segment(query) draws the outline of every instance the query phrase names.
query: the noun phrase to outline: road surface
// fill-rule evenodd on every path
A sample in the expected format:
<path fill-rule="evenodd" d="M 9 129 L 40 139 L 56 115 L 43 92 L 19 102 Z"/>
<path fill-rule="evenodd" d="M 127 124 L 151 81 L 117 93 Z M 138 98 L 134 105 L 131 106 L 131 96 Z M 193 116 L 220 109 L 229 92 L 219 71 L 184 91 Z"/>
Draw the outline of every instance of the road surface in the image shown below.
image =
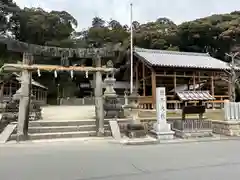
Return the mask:
<path fill-rule="evenodd" d="M 36 143 L 30 143 L 15 145 L 0 145 L 0 179 L 4 180 L 93 180 L 177 180 L 189 179 L 200 180 L 228 180 L 239 179 L 240 175 L 240 141 L 225 141 L 197 143 L 155 145 L 143 146 L 124 146 L 116 144 L 111 144 L 104 142 L 89 142 L 87 143 L 75 141 L 66 141 L 68 142 Z"/>

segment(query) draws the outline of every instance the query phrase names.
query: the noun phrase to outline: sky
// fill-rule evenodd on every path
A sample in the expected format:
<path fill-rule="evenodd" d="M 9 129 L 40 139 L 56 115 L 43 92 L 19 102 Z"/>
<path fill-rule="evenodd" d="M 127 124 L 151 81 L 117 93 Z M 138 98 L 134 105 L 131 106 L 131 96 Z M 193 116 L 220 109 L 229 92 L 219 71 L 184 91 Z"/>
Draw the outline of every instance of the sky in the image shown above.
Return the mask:
<path fill-rule="evenodd" d="M 78 21 L 78 25 L 77 29 L 80 30 L 88 28 L 91 24 L 92 18 L 96 16 L 100 17 L 108 21 L 114 19 L 118 21 L 122 24 L 130 25 L 130 3 L 133 3 L 133 20 L 143 23 L 150 21 L 154 21 L 160 17 L 166 17 L 172 20 L 177 24 L 179 24 L 185 21 L 193 20 L 197 18 L 208 16 L 212 14 L 228 13 L 236 10 L 240 10 L 240 0 L 14 0 L 21 7 L 40 7 L 48 11 L 53 10 L 64 10 L 68 12 L 75 17 Z"/>

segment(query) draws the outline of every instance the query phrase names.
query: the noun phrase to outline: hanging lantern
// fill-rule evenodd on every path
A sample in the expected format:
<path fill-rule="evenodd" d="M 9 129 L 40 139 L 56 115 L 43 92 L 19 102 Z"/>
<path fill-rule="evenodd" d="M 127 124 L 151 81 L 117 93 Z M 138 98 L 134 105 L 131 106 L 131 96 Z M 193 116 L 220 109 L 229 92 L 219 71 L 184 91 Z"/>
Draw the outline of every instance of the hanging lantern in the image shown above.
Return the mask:
<path fill-rule="evenodd" d="M 86 78 L 88 78 L 88 71 L 86 71 L 85 76 L 86 74 Z"/>
<path fill-rule="evenodd" d="M 72 69 L 70 72 L 71 79 L 73 79 L 74 75 L 74 73 Z"/>
<path fill-rule="evenodd" d="M 54 77 L 57 78 L 58 74 L 57 76 L 57 71 L 55 69 L 54 73 Z"/>
<path fill-rule="evenodd" d="M 40 69 L 38 69 L 37 72 L 38 73 L 38 77 L 42 76 L 41 75 Z"/>

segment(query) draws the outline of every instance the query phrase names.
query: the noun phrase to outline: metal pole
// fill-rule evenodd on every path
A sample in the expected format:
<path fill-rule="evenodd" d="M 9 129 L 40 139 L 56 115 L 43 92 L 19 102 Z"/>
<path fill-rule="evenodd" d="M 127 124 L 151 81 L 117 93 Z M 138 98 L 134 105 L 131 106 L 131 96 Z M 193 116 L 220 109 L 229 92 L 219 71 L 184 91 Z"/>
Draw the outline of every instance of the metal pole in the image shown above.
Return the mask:
<path fill-rule="evenodd" d="M 134 92 L 133 91 L 133 33 L 132 18 L 133 20 L 132 6 L 133 6 L 131 2 L 130 7 L 130 21 L 131 25 L 130 23 L 131 31 L 131 39 L 130 44 L 131 42 L 130 47 L 131 54 L 130 52 L 131 59 L 131 63 L 130 61 L 131 67 L 130 66 L 131 70 L 130 85 L 130 93 Z"/>

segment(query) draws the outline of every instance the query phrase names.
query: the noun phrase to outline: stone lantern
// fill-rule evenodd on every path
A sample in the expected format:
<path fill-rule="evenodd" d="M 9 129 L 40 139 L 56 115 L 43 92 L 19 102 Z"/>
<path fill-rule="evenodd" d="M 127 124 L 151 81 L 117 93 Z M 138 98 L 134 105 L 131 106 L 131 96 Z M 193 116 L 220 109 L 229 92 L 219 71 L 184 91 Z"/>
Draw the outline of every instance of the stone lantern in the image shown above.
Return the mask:
<path fill-rule="evenodd" d="M 116 80 L 114 77 L 114 73 L 108 73 L 104 81 L 106 88 L 104 92 L 104 104 L 105 118 L 119 118 L 122 111 L 122 106 L 119 101 L 118 96 L 115 91 L 114 89 L 114 85 L 116 81 Z M 112 60 L 107 62 L 107 67 L 110 68 L 114 67 L 113 66 Z"/>
<path fill-rule="evenodd" d="M 130 94 L 130 96 L 128 96 L 128 104 L 124 106 L 124 109 L 129 109 L 130 116 L 133 121 L 133 123 L 136 123 L 138 118 L 138 114 L 139 108 L 138 109 L 139 101 L 139 93 L 138 95 L 137 90 L 134 90 L 133 93 Z"/>
<path fill-rule="evenodd" d="M 128 105 L 128 95 L 129 93 L 126 89 L 124 92 L 124 106 Z"/>
<path fill-rule="evenodd" d="M 31 92 L 30 98 L 29 111 L 30 109 L 29 117 L 30 115 L 30 120 L 37 120 L 42 119 L 42 110 L 40 106 L 37 102 L 34 101 L 34 96 Z M 15 106 L 17 108 L 16 111 L 17 113 L 18 111 L 19 105 L 22 94 L 22 87 L 20 87 L 13 96 L 12 101 L 8 104 L 11 104 L 11 106 Z M 31 114 L 34 113 L 33 117 L 32 118 Z"/>

